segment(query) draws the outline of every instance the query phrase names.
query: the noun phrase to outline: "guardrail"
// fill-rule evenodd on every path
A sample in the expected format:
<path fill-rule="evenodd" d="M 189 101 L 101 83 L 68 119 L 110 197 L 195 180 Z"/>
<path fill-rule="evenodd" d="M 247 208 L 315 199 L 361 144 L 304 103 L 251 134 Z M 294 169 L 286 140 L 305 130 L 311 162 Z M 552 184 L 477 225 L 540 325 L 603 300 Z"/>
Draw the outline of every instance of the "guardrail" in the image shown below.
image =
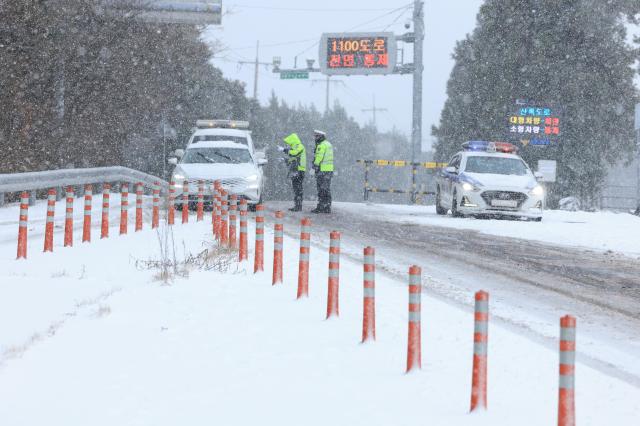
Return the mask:
<path fill-rule="evenodd" d="M 368 201 L 370 193 L 382 193 L 405 194 L 411 194 L 411 203 L 415 203 L 418 195 L 435 195 L 435 192 L 431 191 L 418 190 L 416 179 L 418 170 L 423 169 L 434 171 L 446 167 L 448 163 L 426 162 L 413 162 L 401 160 L 357 160 L 357 163 L 363 164 L 365 168 L 364 185 L 364 201 Z M 370 185 L 369 174 L 372 166 L 381 167 L 411 167 L 411 189 L 407 190 L 406 189 L 384 188 L 375 187 Z"/>
<path fill-rule="evenodd" d="M 0 206 L 4 204 L 5 193 L 41 190 L 52 188 L 57 188 L 107 182 L 114 182 L 141 183 L 150 188 L 157 182 L 160 184 L 162 193 L 167 193 L 169 183 L 155 176 L 132 169 L 119 166 L 108 167 L 79 169 L 66 169 L 46 171 L 9 174 L 0 174 Z M 32 202 L 36 199 L 32 196 Z"/>

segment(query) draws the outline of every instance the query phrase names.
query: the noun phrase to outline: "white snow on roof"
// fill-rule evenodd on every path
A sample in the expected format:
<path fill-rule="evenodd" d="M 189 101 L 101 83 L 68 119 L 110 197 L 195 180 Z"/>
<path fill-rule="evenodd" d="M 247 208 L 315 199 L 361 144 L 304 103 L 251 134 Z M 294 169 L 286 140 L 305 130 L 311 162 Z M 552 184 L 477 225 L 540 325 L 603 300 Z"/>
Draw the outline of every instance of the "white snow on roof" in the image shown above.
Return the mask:
<path fill-rule="evenodd" d="M 198 129 L 194 134 L 195 136 L 208 135 L 217 135 L 228 136 L 243 137 L 247 137 L 249 132 L 246 130 L 230 129 L 214 128 L 209 129 Z"/>
<path fill-rule="evenodd" d="M 230 141 L 205 141 L 203 142 L 196 142 L 189 145 L 186 149 L 207 148 L 231 148 L 249 150 L 249 147 L 246 145 L 237 143 Z"/>

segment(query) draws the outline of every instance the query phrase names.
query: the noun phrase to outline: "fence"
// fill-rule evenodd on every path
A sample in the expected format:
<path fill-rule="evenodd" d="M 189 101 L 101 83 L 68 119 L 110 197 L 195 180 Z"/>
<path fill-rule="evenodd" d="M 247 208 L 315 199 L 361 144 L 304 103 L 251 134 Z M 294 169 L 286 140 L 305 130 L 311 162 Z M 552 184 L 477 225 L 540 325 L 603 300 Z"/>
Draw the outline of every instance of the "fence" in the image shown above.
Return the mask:
<path fill-rule="evenodd" d="M 424 170 L 428 171 L 432 179 L 437 170 L 446 167 L 447 163 L 427 162 L 412 162 L 401 160 L 357 160 L 358 163 L 364 165 L 365 172 L 364 177 L 364 201 L 368 201 L 371 193 L 409 194 L 412 204 L 417 201 L 418 196 L 436 195 L 434 191 L 429 191 L 423 184 L 419 189 L 417 184 L 418 170 Z M 410 189 L 372 186 L 370 180 L 371 167 L 385 167 L 410 168 L 411 174 L 411 183 Z"/>

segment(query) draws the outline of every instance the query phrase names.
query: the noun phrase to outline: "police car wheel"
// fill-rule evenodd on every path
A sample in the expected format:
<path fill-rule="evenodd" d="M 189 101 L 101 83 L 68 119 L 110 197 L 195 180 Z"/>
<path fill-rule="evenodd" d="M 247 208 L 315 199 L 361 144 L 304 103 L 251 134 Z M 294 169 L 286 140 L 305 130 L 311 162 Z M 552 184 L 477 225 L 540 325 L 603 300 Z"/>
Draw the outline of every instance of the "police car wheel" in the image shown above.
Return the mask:
<path fill-rule="evenodd" d="M 445 208 L 441 207 L 441 196 L 440 189 L 438 186 L 436 194 L 436 213 L 439 215 L 446 215 L 448 211 Z"/>
<path fill-rule="evenodd" d="M 457 195 L 455 191 L 453 194 L 452 206 L 451 207 L 452 216 L 456 218 L 463 217 L 463 216 L 459 211 L 458 213 L 457 206 L 458 202 L 457 199 Z"/>

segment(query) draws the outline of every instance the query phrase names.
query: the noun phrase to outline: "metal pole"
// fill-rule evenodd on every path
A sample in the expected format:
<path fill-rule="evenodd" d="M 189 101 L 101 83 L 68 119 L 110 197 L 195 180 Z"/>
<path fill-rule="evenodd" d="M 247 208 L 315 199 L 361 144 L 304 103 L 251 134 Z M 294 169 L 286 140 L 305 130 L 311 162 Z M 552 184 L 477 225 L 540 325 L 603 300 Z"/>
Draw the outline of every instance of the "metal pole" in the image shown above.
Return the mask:
<path fill-rule="evenodd" d="M 166 144 L 166 131 L 165 114 L 163 109 L 162 116 L 162 130 L 163 152 L 163 176 L 162 174 L 163 179 L 167 179 L 167 165 Z"/>
<path fill-rule="evenodd" d="M 256 55 L 255 66 L 254 85 L 254 89 L 253 98 L 257 100 L 258 87 L 259 69 L 259 41 L 257 41 L 256 46 Z"/>
<path fill-rule="evenodd" d="M 330 97 L 330 77 L 328 74 L 327 78 L 326 89 L 326 104 L 325 113 L 328 114 L 330 106 L 329 107 Z"/>
<path fill-rule="evenodd" d="M 424 25 L 424 3 L 420 0 L 414 0 L 414 6 L 413 17 L 415 38 L 414 49 L 413 95 L 413 114 L 412 137 L 412 154 L 411 161 L 415 163 L 416 159 L 417 149 L 421 150 L 422 136 L 422 95 L 423 59 Z"/>
<path fill-rule="evenodd" d="M 636 193 L 637 191 L 636 197 L 637 197 L 635 214 L 640 216 L 640 129 L 636 130 L 637 147 L 636 145 L 637 153 L 637 159 L 636 157 L 637 165 L 637 182 Z"/>

